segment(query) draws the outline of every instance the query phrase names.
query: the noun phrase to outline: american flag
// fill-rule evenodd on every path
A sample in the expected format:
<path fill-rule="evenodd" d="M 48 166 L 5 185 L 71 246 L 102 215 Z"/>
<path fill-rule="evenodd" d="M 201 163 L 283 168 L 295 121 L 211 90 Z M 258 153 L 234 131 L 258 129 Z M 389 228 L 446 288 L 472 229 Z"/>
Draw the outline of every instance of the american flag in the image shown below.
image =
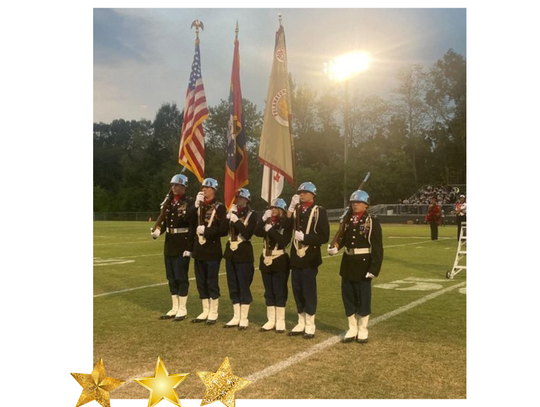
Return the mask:
<path fill-rule="evenodd" d="M 208 112 L 201 72 L 201 68 L 199 44 L 197 39 L 195 49 L 195 53 L 186 98 L 179 155 L 179 163 L 195 174 L 201 183 L 204 177 L 204 138 L 202 122 L 208 118 Z"/>

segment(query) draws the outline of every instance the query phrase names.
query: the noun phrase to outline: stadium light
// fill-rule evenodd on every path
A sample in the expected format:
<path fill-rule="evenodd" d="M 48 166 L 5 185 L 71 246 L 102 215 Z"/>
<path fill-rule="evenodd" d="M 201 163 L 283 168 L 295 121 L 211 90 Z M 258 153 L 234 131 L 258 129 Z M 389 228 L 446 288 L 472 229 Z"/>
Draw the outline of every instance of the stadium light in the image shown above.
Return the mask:
<path fill-rule="evenodd" d="M 348 89 L 349 80 L 357 74 L 362 72 L 368 69 L 370 64 L 370 57 L 366 52 L 360 51 L 353 51 L 342 55 L 335 59 L 324 63 L 324 71 L 331 81 L 344 82 L 345 93 L 344 98 L 345 103 L 344 110 L 344 123 L 345 127 L 344 132 L 344 167 L 343 190 L 343 204 L 345 208 L 348 203 L 347 174 L 348 148 L 349 141 L 351 137 L 350 132 L 350 113 Z"/>
<path fill-rule="evenodd" d="M 324 71 L 329 78 L 333 81 L 342 82 L 347 80 L 356 74 L 360 73 L 368 69 L 370 64 L 370 56 L 366 53 L 362 51 L 354 51 L 343 55 L 333 60 L 331 60 L 324 64 Z"/>

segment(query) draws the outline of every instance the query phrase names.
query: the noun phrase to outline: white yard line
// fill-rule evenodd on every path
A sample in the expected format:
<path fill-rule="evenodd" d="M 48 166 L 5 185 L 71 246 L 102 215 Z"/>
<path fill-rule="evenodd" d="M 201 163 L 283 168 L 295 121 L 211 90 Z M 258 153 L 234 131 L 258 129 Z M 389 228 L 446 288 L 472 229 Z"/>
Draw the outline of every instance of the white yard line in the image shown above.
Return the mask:
<path fill-rule="evenodd" d="M 304 360 L 323 350 L 340 342 L 346 332 L 343 332 L 342 334 L 334 336 L 322 342 L 311 347 L 305 351 L 296 354 L 286 359 L 248 376 L 244 378 L 252 383 L 267 378 Z M 370 328 L 381 322 L 408 311 L 428 301 L 455 289 L 464 286 L 467 282 L 462 282 L 430 294 L 408 304 L 380 316 L 374 318 L 370 320 L 368 325 Z M 128 384 L 137 378 L 150 376 L 153 372 L 145 372 L 126 379 L 126 384 Z"/>
<path fill-rule="evenodd" d="M 123 293 L 132 291 L 137 290 L 154 287 L 160 286 L 168 284 L 168 282 L 163 282 L 165 283 L 160 283 L 131 288 L 122 290 L 105 293 L 97 294 L 93 296 L 94 298 L 104 296 L 115 294 Z M 195 277 L 193 277 L 188 279 L 191 281 L 195 280 Z M 220 275 L 224 275 L 227 273 L 220 273 L 217 275 L 222 276 Z"/>
<path fill-rule="evenodd" d="M 154 287 L 167 284 L 168 283 L 160 283 L 156 284 L 148 285 L 122 290 L 105 293 L 98 294 L 94 295 L 94 298 L 104 296 L 132 291 L 142 289 Z M 386 248 L 400 247 L 412 245 L 432 242 L 431 240 L 427 240 L 423 242 L 418 242 L 403 244 L 386 246 L 383 248 L 388 249 Z M 340 258 L 340 256 L 323 256 L 322 259 L 333 258 Z M 125 256 L 125 258 L 130 257 L 138 257 L 136 256 Z M 151 255 L 140 255 L 143 256 L 153 256 Z M 254 270 L 259 271 L 259 267 Z M 190 280 L 194 280 L 194 278 L 190 278 Z M 450 238 L 443 238 L 446 239 L 452 239 Z M 225 274 L 224 272 L 219 275 Z M 442 240 L 444 239 L 439 239 Z"/>
<path fill-rule="evenodd" d="M 309 357 L 335 344 L 340 342 L 344 334 L 343 332 L 341 335 L 334 336 L 312 347 L 307 350 L 294 355 L 263 370 L 244 378 L 252 383 L 273 375 L 287 368 L 292 366 Z M 464 286 L 467 283 L 463 282 L 438 291 L 423 297 L 406 305 L 375 318 L 371 319 L 368 326 L 372 327 L 377 324 L 388 319 L 405 312 L 422 304 L 430 300 L 446 293 L 456 288 Z"/>

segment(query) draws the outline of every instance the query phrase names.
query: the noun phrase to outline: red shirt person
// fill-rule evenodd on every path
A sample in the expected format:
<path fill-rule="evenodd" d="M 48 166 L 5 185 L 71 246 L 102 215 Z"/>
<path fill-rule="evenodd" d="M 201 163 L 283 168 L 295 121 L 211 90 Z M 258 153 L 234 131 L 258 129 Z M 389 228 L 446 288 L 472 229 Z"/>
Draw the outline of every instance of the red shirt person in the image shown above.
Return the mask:
<path fill-rule="evenodd" d="M 438 240 L 438 227 L 441 222 L 441 207 L 437 203 L 437 198 L 432 196 L 431 200 L 431 204 L 429 205 L 425 219 L 430 225 L 431 231 L 431 240 Z"/>

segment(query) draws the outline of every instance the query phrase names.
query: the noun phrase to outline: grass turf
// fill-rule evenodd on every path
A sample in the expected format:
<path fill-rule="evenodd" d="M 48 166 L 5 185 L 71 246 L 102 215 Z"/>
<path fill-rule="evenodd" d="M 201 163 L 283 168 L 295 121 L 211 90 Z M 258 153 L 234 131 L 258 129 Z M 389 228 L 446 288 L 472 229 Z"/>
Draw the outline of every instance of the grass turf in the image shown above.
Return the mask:
<path fill-rule="evenodd" d="M 131 379 L 152 375 L 159 355 L 170 373 L 192 373 L 177 389 L 180 399 L 201 399 L 205 388 L 195 371 L 215 371 L 228 355 L 234 374 L 244 378 L 306 350 L 346 330 L 347 324 L 340 293 L 339 267 L 341 256 L 327 257 L 325 249 L 317 280 L 318 286 L 317 330 L 315 339 L 309 341 L 272 332 L 263 333 L 258 330 L 267 320 L 260 272 L 256 270 L 252 288 L 254 300 L 250 310 L 248 331 L 221 328 L 232 316 L 232 306 L 229 300 L 223 260 L 220 271 L 221 295 L 219 321 L 215 326 L 158 320 L 159 316 L 170 310 L 170 297 L 166 283 L 162 252 L 163 239 L 153 241 L 149 235 L 150 224 L 146 222 L 94 222 L 94 363 L 103 358 L 107 363 L 107 375 L 128 381 L 111 394 L 112 398 L 148 398 L 148 391 Z M 238 398 L 297 399 L 314 398 L 466 398 L 466 296 L 462 290 L 455 289 L 370 327 L 370 342 L 366 345 L 337 343 L 273 375 L 257 381 L 238 393 Z M 428 225 L 383 225 L 385 256 L 380 276 L 373 281 L 372 319 L 397 309 L 437 291 L 465 281 L 465 272 L 458 274 L 454 280 L 446 280 L 445 273 L 452 267 L 457 246 L 455 226 L 439 227 L 439 241 L 430 241 Z M 191 319 L 200 313 L 201 307 L 194 280 L 191 280 L 187 314 Z M 287 310 L 287 330 L 295 325 L 297 316 L 290 286 Z M 261 253 L 262 240 L 254 237 L 253 241 L 256 257 Z M 338 225 L 331 224 L 331 238 Z M 190 264 L 190 277 L 195 277 Z"/>

